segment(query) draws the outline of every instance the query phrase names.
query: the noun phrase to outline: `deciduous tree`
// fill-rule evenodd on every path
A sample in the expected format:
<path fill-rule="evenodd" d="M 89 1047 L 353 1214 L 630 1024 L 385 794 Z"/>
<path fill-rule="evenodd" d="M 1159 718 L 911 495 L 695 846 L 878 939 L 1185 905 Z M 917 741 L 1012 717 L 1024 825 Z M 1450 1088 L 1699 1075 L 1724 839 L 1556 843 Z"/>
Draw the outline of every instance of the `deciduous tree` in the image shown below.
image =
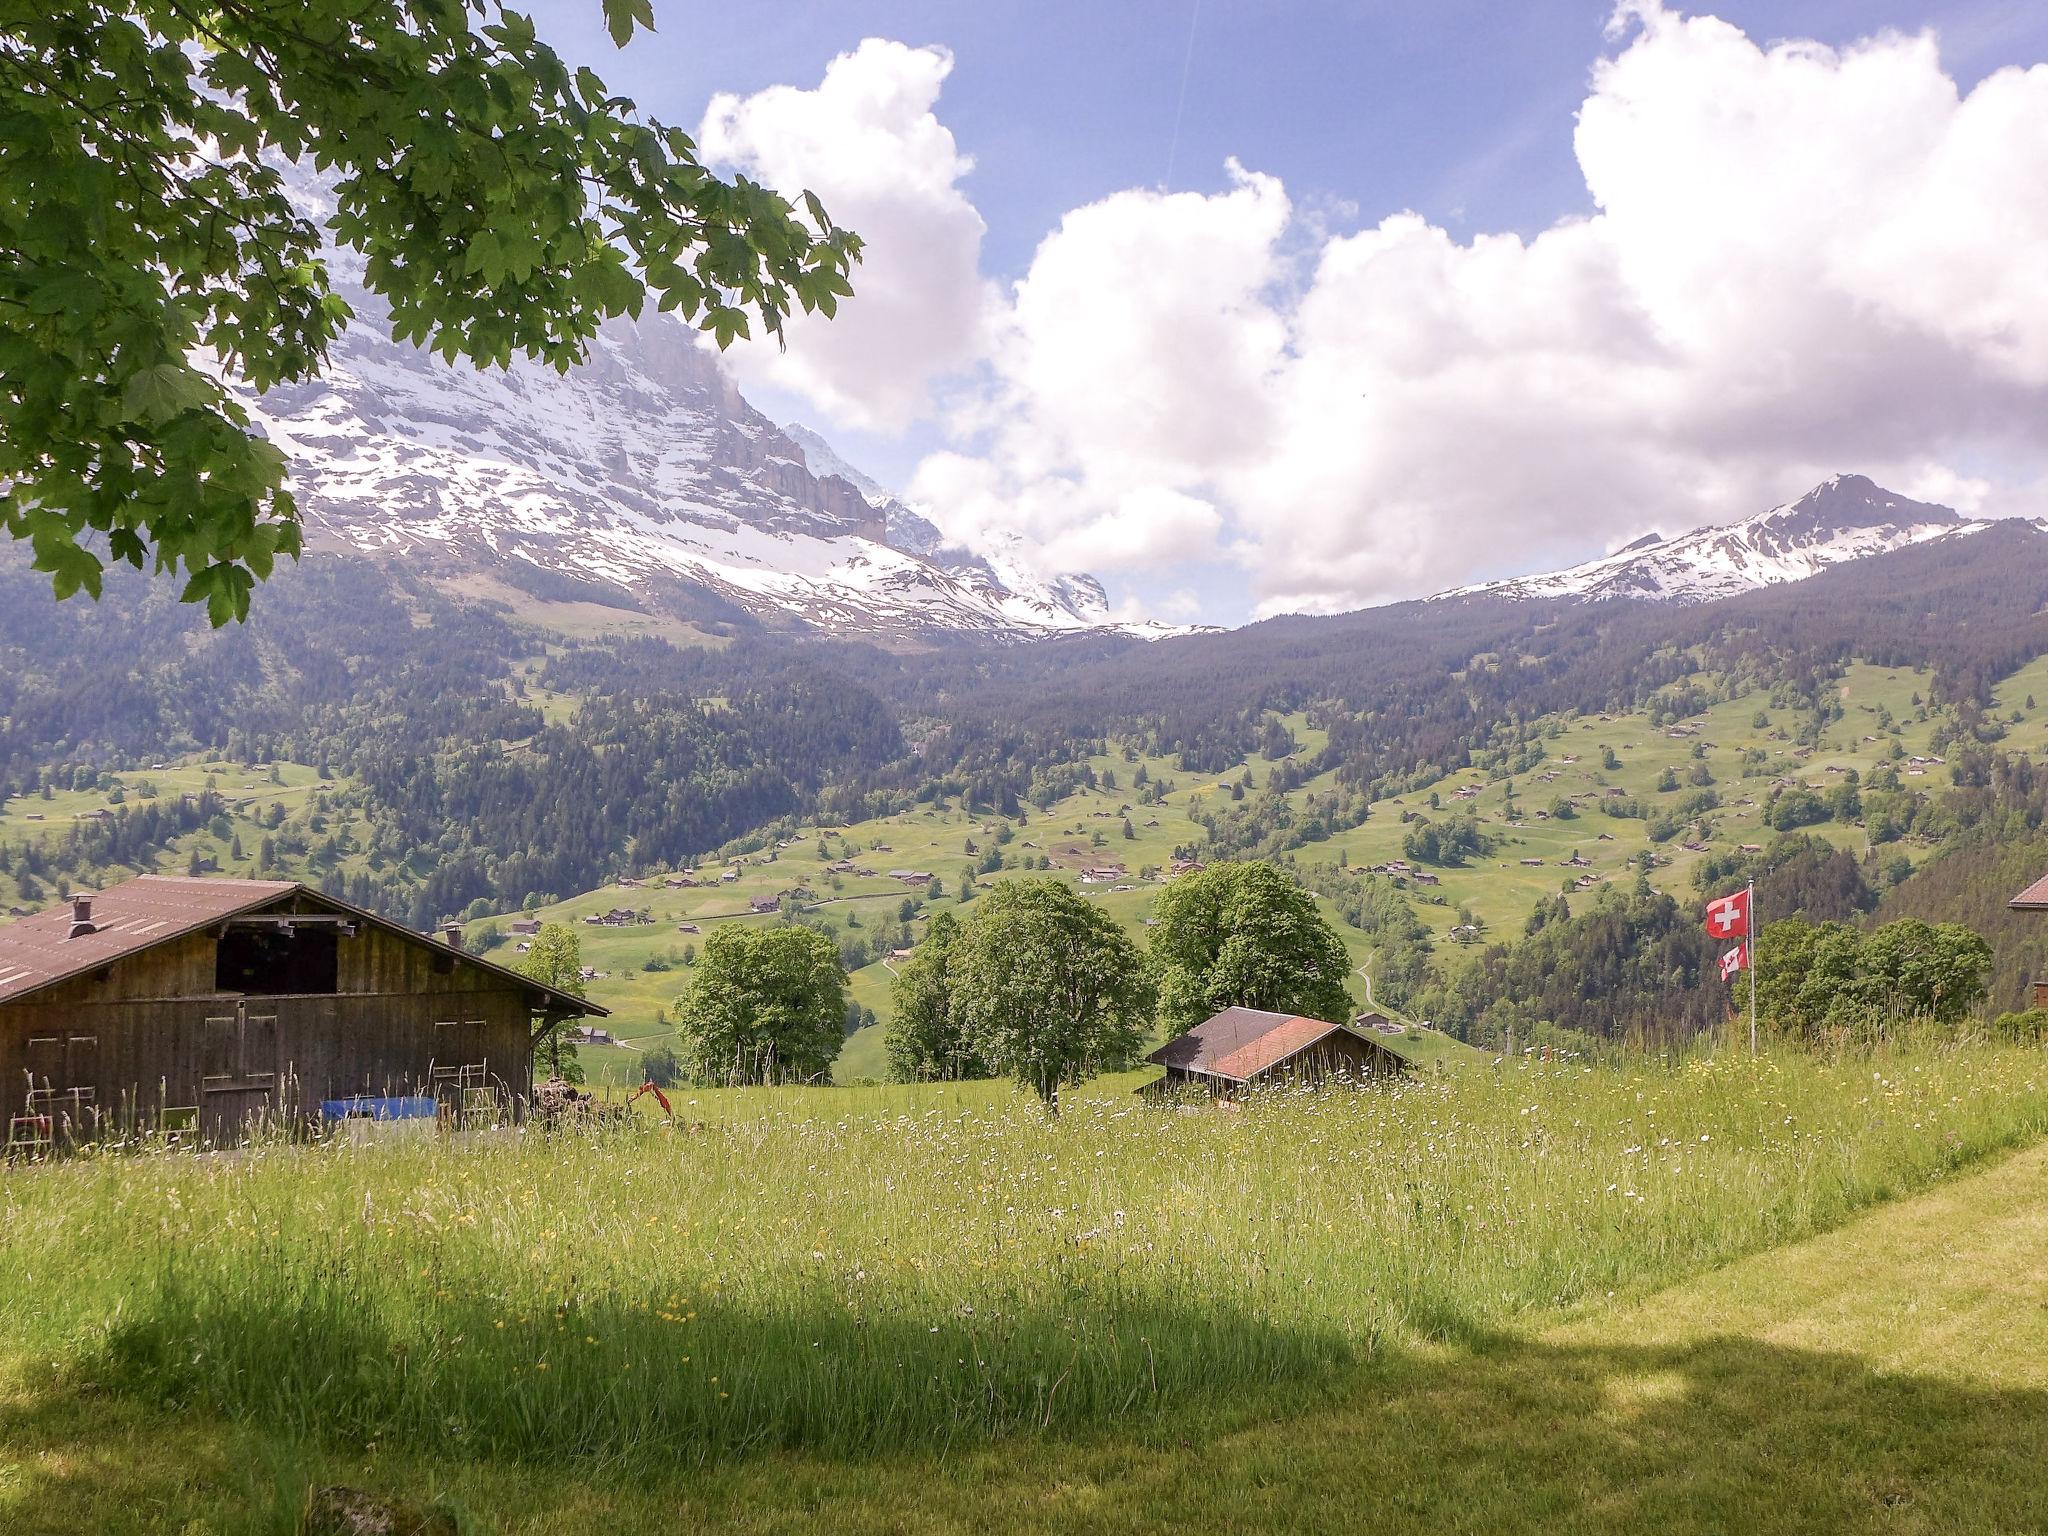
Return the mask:
<path fill-rule="evenodd" d="M 1344 1022 L 1353 1008 L 1346 984 L 1351 962 L 1340 935 L 1319 913 L 1311 896 L 1269 862 L 1221 863 L 1176 879 L 1159 898 L 1149 944 L 1159 980 L 1161 1025 L 1177 1035 L 1222 1008 L 1240 1006 Z"/>
<path fill-rule="evenodd" d="M 579 934 L 569 925 L 551 922 L 543 925 L 516 966 L 521 973 L 554 989 L 578 997 L 586 996 Z M 575 1084 L 585 1081 L 574 1042 L 567 1038 L 568 1023 L 559 1021 L 547 1029 L 535 1047 L 536 1062 L 552 1077 Z"/>
<path fill-rule="evenodd" d="M 968 1045 L 991 1066 L 1037 1093 L 1050 1112 L 1057 1112 L 1059 1090 L 1095 1074 L 1131 1066 L 1143 1041 L 1156 996 L 1144 955 L 1113 919 L 1062 881 L 1039 879 L 999 881 L 982 897 L 958 945 L 952 967 L 953 1005 Z"/>
<path fill-rule="evenodd" d="M 723 927 L 706 940 L 690 989 L 678 1000 L 676 1016 L 679 1049 L 690 1075 L 698 1081 L 726 1084 L 757 1084 L 809 1080 L 827 1071 L 840 1050 L 846 1021 L 845 976 L 836 945 L 824 935 L 797 924 L 762 928 Z"/>
<path fill-rule="evenodd" d="M 803 211 L 751 180 L 711 176 L 683 132 L 642 117 L 588 68 L 570 69 L 522 14 L 489 0 L 87 0 L 52 5 L 8 4 L 0 59 L 0 531 L 28 542 L 59 597 L 100 590 L 104 558 L 185 574 L 184 598 L 205 603 L 215 624 L 246 615 L 252 585 L 301 544 L 283 453 L 257 434 L 218 373 L 259 390 L 316 376 L 351 310 L 328 284 L 329 245 L 357 253 L 366 287 L 388 304 L 394 334 L 443 354 L 502 366 L 517 352 L 568 368 L 606 317 L 639 313 L 649 297 L 727 344 L 755 328 L 776 336 L 792 307 L 833 313 L 860 245 L 807 193 Z M 290 160 L 319 173 L 331 209 L 320 225 L 290 193 L 278 166 Z M 600 0 L 615 43 L 652 24 L 651 0 Z"/>
<path fill-rule="evenodd" d="M 954 1007 L 953 965 L 963 934 L 963 924 L 953 912 L 935 912 L 913 954 L 898 968 L 892 984 L 892 1017 L 885 1033 L 885 1050 L 892 1079 L 903 1082 L 981 1078 L 996 1075 L 967 1037 Z"/>

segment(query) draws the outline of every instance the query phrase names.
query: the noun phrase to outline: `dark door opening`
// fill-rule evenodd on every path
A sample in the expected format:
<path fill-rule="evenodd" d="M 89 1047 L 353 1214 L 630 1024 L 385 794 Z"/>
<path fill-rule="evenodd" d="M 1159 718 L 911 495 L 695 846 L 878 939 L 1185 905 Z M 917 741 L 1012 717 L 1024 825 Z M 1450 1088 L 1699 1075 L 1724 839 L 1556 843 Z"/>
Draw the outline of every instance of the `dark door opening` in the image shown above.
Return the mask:
<path fill-rule="evenodd" d="M 338 988 L 338 934 L 332 926 L 298 928 L 229 927 L 218 942 L 215 985 L 218 992 L 255 995 L 334 994 Z"/>

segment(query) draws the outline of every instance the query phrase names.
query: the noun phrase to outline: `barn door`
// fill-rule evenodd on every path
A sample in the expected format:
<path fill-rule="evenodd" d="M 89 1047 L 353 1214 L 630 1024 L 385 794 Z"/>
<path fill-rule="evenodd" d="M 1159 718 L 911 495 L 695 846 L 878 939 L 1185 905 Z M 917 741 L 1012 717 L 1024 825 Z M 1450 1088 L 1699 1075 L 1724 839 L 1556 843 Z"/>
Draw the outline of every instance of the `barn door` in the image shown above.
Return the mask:
<path fill-rule="evenodd" d="M 279 1076 L 277 1017 L 273 1014 L 252 1014 L 246 1003 L 236 1005 L 233 1012 L 211 1015 L 204 1020 L 200 1082 L 203 1117 L 210 1137 L 227 1140 L 241 1134 L 251 1119 L 275 1105 Z"/>

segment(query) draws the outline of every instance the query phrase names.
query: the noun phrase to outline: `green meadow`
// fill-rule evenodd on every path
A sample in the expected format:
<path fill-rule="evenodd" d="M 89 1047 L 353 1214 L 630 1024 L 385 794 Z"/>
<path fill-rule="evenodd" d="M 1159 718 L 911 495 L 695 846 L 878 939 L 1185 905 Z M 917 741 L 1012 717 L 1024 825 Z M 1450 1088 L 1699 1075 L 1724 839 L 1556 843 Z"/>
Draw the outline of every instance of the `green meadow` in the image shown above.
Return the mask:
<path fill-rule="evenodd" d="M 2048 1126 L 2048 1062 L 2037 1052 L 1954 1043 L 1844 1058 L 1696 1054 L 1597 1066 L 1531 1063 L 1447 1070 L 1394 1089 L 1278 1092 L 1240 1111 L 1146 1107 L 1127 1076 L 1083 1089 L 1057 1119 L 998 1085 L 681 1093 L 677 1120 L 590 1134 L 484 1133 L 463 1141 L 257 1148 L 243 1154 L 118 1153 L 10 1172 L 0 1182 L 0 1260 L 15 1279 L 0 1344 L 0 1524 L 25 1530 L 291 1529 L 310 1486 L 339 1481 L 457 1510 L 472 1530 L 575 1528 L 574 1509 L 612 1508 L 623 1529 L 666 1529 L 656 1510 L 717 1500 L 740 1529 L 784 1529 L 801 1512 L 848 1505 L 848 1528 L 949 1528 L 935 1512 L 910 1517 L 889 1488 L 1049 1479 L 990 1515 L 997 1528 L 1140 1528 L 1166 1517 L 1142 1492 L 1170 1474 L 1187 1520 L 1250 1519 L 1250 1489 L 1289 1487 L 1301 1456 L 1332 1466 L 1336 1446 L 1400 1446 L 1416 1504 L 1458 1527 L 1489 1507 L 1463 1445 L 1525 1409 L 1534 1415 L 1494 1447 L 1502 1474 L 1543 1478 L 1547 1446 L 1577 1446 L 1582 1426 L 1551 1416 L 1594 1370 L 1616 1375 L 1617 1412 L 1651 1423 L 1689 1395 L 1693 1369 L 1761 1371 L 1765 1357 L 1615 1339 L 1623 1318 L 1661 1289 L 1819 1233 L 2038 1137 Z M 1101 1509 L 1053 1494 L 1074 1467 L 1128 1466 L 1134 1487 L 1103 1488 Z M 1176 1469 L 1209 1445 L 1241 1478 L 1208 1489 Z M 125 1430 L 132 1463 L 99 1482 L 94 1453 Z M 1312 1498 L 1299 1529 L 1360 1529 Z M 1431 1415 L 1440 1392 L 1469 1402 L 1474 1422 Z M 1699 1446 L 1702 1474 L 1727 1480 L 1726 1451 Z M 954 1486 L 936 1507 L 961 1520 L 972 1494 Z"/>

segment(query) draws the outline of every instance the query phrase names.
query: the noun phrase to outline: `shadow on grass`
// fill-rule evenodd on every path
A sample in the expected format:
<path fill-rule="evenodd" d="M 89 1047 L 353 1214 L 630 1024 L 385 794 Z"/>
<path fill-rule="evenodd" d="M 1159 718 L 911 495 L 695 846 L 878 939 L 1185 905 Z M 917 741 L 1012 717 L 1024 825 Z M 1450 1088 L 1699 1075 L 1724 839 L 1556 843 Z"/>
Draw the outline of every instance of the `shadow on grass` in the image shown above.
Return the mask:
<path fill-rule="evenodd" d="M 445 1478 L 488 1529 L 573 1530 L 600 1511 L 613 1532 L 709 1526 L 750 1531 L 1121 1531 L 1154 1530 L 1486 1532 L 2036 1532 L 2048 1528 L 2048 1392 L 1975 1389 L 1944 1380 L 1880 1373 L 1855 1357 L 1793 1350 L 1739 1337 L 1674 1348 L 1583 1347 L 1498 1339 L 1479 1350 L 1391 1360 L 1347 1372 L 1343 1388 L 1304 1405 L 1272 1386 L 1227 1408 L 1198 1399 L 1138 1424 L 1090 1424 L 1066 1435 L 1015 1435 L 966 1447 L 854 1456 L 782 1455 L 616 1479 L 604 1464 L 501 1462 L 455 1467 L 428 1446 L 409 1445 L 373 1473 L 407 1495 Z M 185 1508 L 196 1492 L 189 1462 L 110 1454 L 82 1400 L 57 1390 L 0 1410 L 0 1443 L 28 1453 L 25 1471 L 0 1481 L 0 1526 L 34 1531 L 21 1514 L 61 1513 L 47 1529 L 162 1529 L 125 1520 L 145 1508 Z M 183 1415 L 167 1422 L 135 1401 L 118 1403 L 109 1422 L 197 1435 L 207 1420 Z M 225 1471 L 235 1457 L 212 1457 L 221 1510 L 239 1511 L 252 1496 Z M 291 1444 L 276 1424 L 216 1425 L 212 1433 Z"/>
<path fill-rule="evenodd" d="M 166 1408 L 198 1407 L 338 1445 L 393 1441 L 423 1453 L 548 1461 L 584 1455 L 618 1465 L 704 1463 L 784 1449 L 855 1457 L 1023 1432 L 1061 1431 L 1283 1387 L 1308 1396 L 1335 1388 L 1354 1358 L 1348 1340 L 1330 1328 L 1284 1325 L 1202 1297 L 1164 1298 L 1097 1276 L 1016 1301 L 995 1300 L 935 1315 L 930 1300 L 892 1306 L 888 1294 L 850 1306 L 843 1292 L 793 1293 L 769 1305 L 676 1296 L 526 1310 L 478 1306 L 452 1296 L 354 1283 L 346 1274 L 302 1275 L 271 1292 L 247 1286 L 234 1298 L 169 1278 L 134 1300 L 75 1369 L 82 1379 Z"/>

